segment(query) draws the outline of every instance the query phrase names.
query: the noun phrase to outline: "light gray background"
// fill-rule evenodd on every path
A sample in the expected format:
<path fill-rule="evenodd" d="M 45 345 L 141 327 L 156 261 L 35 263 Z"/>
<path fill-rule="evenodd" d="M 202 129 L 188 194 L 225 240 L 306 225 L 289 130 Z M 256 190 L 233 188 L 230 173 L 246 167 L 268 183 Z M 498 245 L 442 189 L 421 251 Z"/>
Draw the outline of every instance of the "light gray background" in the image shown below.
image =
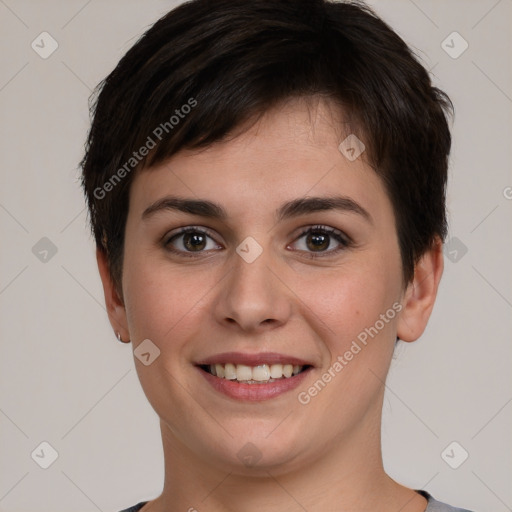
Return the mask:
<path fill-rule="evenodd" d="M 163 462 L 157 416 L 146 401 L 135 373 L 131 346 L 116 342 L 106 314 L 77 171 L 89 122 L 87 100 L 92 88 L 110 71 L 141 33 L 178 2 L 158 0 L 58 1 L 0 0 L 1 65 L 0 70 L 0 224 L 1 230 L 0 319 L 1 333 L 0 382 L 0 511 L 23 512 L 114 511 L 160 494 L 163 478 Z M 451 237 L 457 237 L 468 250 L 456 263 L 447 259 L 438 301 L 425 336 L 416 343 L 399 346 L 389 377 L 384 409 L 383 440 L 385 466 L 392 476 L 410 487 L 426 489 L 441 500 L 481 512 L 512 511 L 512 388 L 511 384 L 512 270 L 511 207 L 512 183 L 511 0 L 389 0 L 372 2 L 377 11 L 419 54 L 436 81 L 450 95 L 456 106 L 448 199 Z M 45 440 L 56 449 L 60 457 L 46 470 L 39 467 L 30 454 Z M 60 46 L 48 59 L 42 59 L 30 46 L 42 31 L 48 31 Z M 449 467 L 440 454 L 454 440 L 470 454 L 458 470 Z M 469 43 L 469 48 L 455 60 L 440 45 L 455 30 Z M 31 249 L 43 237 L 48 237 L 59 251 L 45 263 L 39 260 Z"/>

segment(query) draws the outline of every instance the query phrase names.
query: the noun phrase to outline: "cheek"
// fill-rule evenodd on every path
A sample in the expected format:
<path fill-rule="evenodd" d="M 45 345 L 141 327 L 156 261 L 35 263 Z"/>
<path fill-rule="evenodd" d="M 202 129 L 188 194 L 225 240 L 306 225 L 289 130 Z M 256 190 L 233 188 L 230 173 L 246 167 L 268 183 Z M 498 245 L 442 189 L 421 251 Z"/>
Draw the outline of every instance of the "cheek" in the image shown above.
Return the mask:
<path fill-rule="evenodd" d="M 381 380 L 387 373 L 393 352 L 396 333 L 396 323 L 401 306 L 399 302 L 400 294 L 399 282 L 393 276 L 389 268 L 384 272 L 383 265 L 376 265 L 373 272 L 339 271 L 329 279 L 304 281 L 302 291 L 297 294 L 308 297 L 307 306 L 313 311 L 309 315 L 310 321 L 315 323 L 313 330 L 323 329 L 321 343 L 328 352 L 320 379 L 330 382 L 326 387 L 324 398 L 317 403 L 320 408 L 322 400 L 339 406 L 334 414 L 341 423 L 345 422 L 344 415 L 350 411 L 354 418 L 358 418 L 362 412 L 380 393 L 382 386 Z"/>
<path fill-rule="evenodd" d="M 153 339 L 164 351 L 172 348 L 173 352 L 186 342 L 200 326 L 202 317 L 204 323 L 204 309 L 219 279 L 216 272 L 210 271 L 199 272 L 197 268 L 184 268 L 170 262 L 162 257 L 156 257 L 134 252 L 125 259 L 125 277 L 124 282 L 126 287 L 125 302 L 130 332 L 137 343 L 146 338 Z"/>
<path fill-rule="evenodd" d="M 323 325 L 331 352 L 343 350 L 345 345 L 379 320 L 381 314 L 385 314 L 400 296 L 399 265 L 386 264 L 383 256 L 370 261 L 354 260 L 327 273 L 322 269 L 314 275 L 298 276 L 293 285 L 293 289 L 306 306 L 304 314 L 308 311 L 312 322 Z M 396 315 L 393 309 L 386 319 L 385 326 L 377 325 L 386 333 L 393 327 Z"/>
<path fill-rule="evenodd" d="M 136 368 L 142 387 L 148 400 L 161 417 L 165 417 L 166 421 L 169 425 L 178 425 L 178 417 L 186 418 L 189 396 L 184 386 L 191 370 L 189 363 L 190 340 L 198 339 L 198 331 L 204 318 L 204 302 L 208 297 L 207 290 L 211 288 L 204 279 L 198 280 L 197 274 L 192 271 L 183 272 L 171 267 L 168 261 L 164 262 L 142 255 L 133 254 L 125 260 L 126 270 L 126 298 L 125 302 L 130 333 L 134 351 L 143 340 L 150 339 L 160 350 L 159 357 L 147 367 L 136 360 Z"/>
<path fill-rule="evenodd" d="M 183 284 L 179 274 L 171 275 L 165 266 L 141 254 L 131 253 L 127 250 L 124 272 L 125 302 L 128 320 L 131 333 L 136 339 L 150 338 L 161 339 L 165 330 L 169 330 L 176 321 L 185 314 L 189 296 L 183 288 Z"/>

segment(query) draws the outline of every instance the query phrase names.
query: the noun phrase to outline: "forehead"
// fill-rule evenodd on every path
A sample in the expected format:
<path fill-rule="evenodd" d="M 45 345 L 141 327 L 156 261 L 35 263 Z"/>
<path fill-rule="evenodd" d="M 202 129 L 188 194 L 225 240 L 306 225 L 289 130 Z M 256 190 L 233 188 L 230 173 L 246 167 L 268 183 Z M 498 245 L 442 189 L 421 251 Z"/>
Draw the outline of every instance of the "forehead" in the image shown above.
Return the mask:
<path fill-rule="evenodd" d="M 342 112 L 324 101 L 310 102 L 296 100 L 285 103 L 266 113 L 256 122 L 242 127 L 229 138 L 201 150 L 182 150 L 166 161 L 137 173 L 131 186 L 130 210 L 136 209 L 139 214 L 151 203 L 167 194 L 175 196 L 194 198 L 207 198 L 223 204 L 228 212 L 240 218 L 255 213 L 276 208 L 283 203 L 300 197 L 344 195 L 372 207 L 390 210 L 390 205 L 380 179 L 369 165 L 364 151 L 357 159 L 350 159 L 338 147 L 351 133 L 349 124 L 344 121 Z"/>

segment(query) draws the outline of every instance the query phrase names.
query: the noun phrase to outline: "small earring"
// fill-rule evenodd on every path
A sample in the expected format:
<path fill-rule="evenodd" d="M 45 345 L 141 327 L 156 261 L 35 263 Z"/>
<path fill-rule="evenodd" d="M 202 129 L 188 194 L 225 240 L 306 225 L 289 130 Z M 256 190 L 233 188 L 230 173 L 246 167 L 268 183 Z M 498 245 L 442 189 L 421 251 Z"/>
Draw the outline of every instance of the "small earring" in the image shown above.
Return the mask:
<path fill-rule="evenodd" d="M 123 343 L 130 343 L 131 340 L 130 339 L 126 341 L 122 340 L 120 332 L 116 332 L 116 336 L 119 341 Z"/>

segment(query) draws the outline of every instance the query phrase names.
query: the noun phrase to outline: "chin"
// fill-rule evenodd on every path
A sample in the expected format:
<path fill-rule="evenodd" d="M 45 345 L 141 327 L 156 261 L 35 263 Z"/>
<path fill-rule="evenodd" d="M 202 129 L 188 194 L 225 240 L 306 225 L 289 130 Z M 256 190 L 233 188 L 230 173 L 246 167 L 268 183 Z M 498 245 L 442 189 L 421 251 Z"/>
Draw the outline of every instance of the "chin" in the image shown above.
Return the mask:
<path fill-rule="evenodd" d="M 287 472 L 299 465 L 299 454 L 306 450 L 306 446 L 302 446 L 299 439 L 292 437 L 285 430 L 279 436 L 276 432 L 269 434 L 281 420 L 273 423 L 273 427 L 263 429 L 261 433 L 255 432 L 253 427 L 250 435 L 242 431 L 237 435 L 225 439 L 223 443 L 212 443 L 217 449 L 211 454 L 221 466 L 227 470 L 236 474 L 259 476 L 268 476 L 269 472 L 273 473 Z"/>

